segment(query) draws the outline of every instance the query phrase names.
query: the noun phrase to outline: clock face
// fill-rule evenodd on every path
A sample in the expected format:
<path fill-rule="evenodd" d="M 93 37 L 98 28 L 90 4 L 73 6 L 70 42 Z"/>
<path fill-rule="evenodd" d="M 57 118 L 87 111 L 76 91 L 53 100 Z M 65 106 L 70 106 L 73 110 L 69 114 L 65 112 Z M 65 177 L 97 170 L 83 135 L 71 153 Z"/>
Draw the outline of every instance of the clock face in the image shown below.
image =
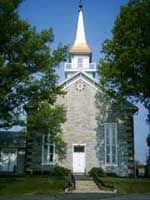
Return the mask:
<path fill-rule="evenodd" d="M 79 80 L 76 84 L 76 88 L 78 91 L 82 91 L 85 87 L 86 86 L 84 82 L 81 80 Z"/>

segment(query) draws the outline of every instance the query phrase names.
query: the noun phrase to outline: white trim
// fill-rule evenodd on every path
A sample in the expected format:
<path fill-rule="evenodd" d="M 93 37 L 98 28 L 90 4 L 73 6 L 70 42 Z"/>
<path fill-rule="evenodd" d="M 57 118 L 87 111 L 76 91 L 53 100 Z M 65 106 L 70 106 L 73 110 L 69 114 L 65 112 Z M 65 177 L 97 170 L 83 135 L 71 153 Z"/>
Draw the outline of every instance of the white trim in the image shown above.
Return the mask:
<path fill-rule="evenodd" d="M 66 84 L 68 83 L 66 82 L 72 81 L 70 80 L 75 79 L 76 76 L 81 75 L 79 76 L 84 76 L 92 82 L 95 82 L 93 83 L 97 85 L 97 88 L 100 88 L 98 87 L 100 84 L 97 80 L 92 77 L 87 73 L 82 71 L 83 72 L 77 72 L 72 76 L 66 79 L 59 84 L 60 86 Z"/>
<path fill-rule="evenodd" d="M 72 85 L 79 80 L 81 80 L 88 84 L 89 85 L 97 91 L 98 90 L 100 90 L 98 88 L 85 79 L 83 77 L 79 76 L 79 77 L 72 81 L 66 85 L 65 85 L 63 89 L 66 89 Z"/>

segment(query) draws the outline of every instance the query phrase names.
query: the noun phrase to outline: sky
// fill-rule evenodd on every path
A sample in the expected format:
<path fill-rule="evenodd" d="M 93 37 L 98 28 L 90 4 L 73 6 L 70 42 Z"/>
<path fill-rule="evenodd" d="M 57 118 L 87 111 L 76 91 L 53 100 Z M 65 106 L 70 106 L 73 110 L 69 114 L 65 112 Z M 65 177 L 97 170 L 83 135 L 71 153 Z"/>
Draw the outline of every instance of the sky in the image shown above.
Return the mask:
<path fill-rule="evenodd" d="M 27 22 L 36 27 L 37 31 L 41 31 L 43 29 L 47 29 L 52 26 L 55 38 L 52 48 L 56 48 L 59 43 L 70 45 L 72 44 L 75 38 L 77 22 L 78 14 L 78 0 L 24 0 L 19 9 L 19 14 L 21 18 L 26 20 Z M 112 35 L 111 31 L 115 21 L 116 16 L 119 15 L 120 10 L 120 6 L 124 5 L 129 1 L 125 0 L 82 0 L 83 7 L 84 13 L 84 21 L 86 32 L 86 38 L 90 47 L 93 52 L 93 62 L 98 63 L 99 59 L 103 57 L 102 52 L 101 54 L 102 43 L 106 38 L 111 39 Z M 145 122 L 146 118 L 147 112 L 141 104 L 138 104 L 139 110 L 137 114 L 135 115 L 134 120 L 135 146 L 135 158 L 141 162 L 141 163 L 145 163 L 146 151 L 146 137 L 148 133 L 148 128 Z M 62 64 L 58 72 L 61 82 L 64 78 L 63 71 L 63 66 Z"/>

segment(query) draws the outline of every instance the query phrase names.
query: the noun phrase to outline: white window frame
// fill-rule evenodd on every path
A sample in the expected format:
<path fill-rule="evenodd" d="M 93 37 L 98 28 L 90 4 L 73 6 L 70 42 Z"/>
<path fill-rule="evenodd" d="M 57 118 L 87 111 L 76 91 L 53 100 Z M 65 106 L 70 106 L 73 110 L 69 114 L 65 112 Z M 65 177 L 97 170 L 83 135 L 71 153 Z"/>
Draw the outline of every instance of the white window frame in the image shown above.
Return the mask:
<path fill-rule="evenodd" d="M 50 134 L 46 135 L 43 135 L 42 140 L 42 165 L 50 165 L 55 164 L 55 144 L 53 144 L 49 141 L 50 142 L 45 143 L 45 137 L 48 137 L 49 139 L 50 135 Z M 53 161 L 45 161 L 44 158 L 44 150 L 45 152 L 44 147 L 46 144 L 47 146 L 47 160 L 50 160 L 50 153 L 51 155 L 50 151 L 50 147 L 53 146 Z"/>
<path fill-rule="evenodd" d="M 118 143 L 118 138 L 117 140 L 118 134 L 118 130 L 117 123 L 105 123 L 104 126 L 105 143 L 105 165 L 110 166 L 117 166 L 118 164 L 118 147 L 117 149 Z M 107 151 L 107 129 L 110 129 L 112 126 L 115 131 L 115 153 L 116 151 L 115 158 L 116 162 L 114 164 L 113 161 L 113 151 L 112 153 L 113 149 L 112 151 L 113 143 L 113 136 L 111 135 L 110 134 L 112 134 L 112 130 L 110 133 L 109 131 L 109 137 L 110 151 L 110 161 L 108 164 L 107 159 L 107 154 L 108 156 Z"/>

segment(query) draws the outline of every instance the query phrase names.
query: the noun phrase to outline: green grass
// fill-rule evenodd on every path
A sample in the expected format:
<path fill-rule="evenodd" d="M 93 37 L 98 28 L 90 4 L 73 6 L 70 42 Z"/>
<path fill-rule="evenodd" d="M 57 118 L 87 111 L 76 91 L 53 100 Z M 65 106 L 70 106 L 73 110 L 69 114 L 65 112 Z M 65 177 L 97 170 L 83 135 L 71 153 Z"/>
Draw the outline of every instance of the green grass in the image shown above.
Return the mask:
<path fill-rule="evenodd" d="M 26 195 L 45 194 L 59 194 L 64 192 L 64 187 L 65 189 L 66 182 L 64 178 L 57 177 L 53 177 L 49 176 L 50 177 L 34 176 L 26 176 L 24 177 L 10 177 L 8 178 L 0 177 L 0 195 L 5 195 L 9 196 L 16 195 Z"/>
<path fill-rule="evenodd" d="M 141 179 L 125 178 L 118 178 L 106 177 L 102 177 L 104 178 L 100 178 L 107 184 L 109 184 L 113 185 L 116 190 L 117 188 L 118 193 L 121 194 L 145 194 L 149 193 L 150 195 L 150 179 Z"/>

